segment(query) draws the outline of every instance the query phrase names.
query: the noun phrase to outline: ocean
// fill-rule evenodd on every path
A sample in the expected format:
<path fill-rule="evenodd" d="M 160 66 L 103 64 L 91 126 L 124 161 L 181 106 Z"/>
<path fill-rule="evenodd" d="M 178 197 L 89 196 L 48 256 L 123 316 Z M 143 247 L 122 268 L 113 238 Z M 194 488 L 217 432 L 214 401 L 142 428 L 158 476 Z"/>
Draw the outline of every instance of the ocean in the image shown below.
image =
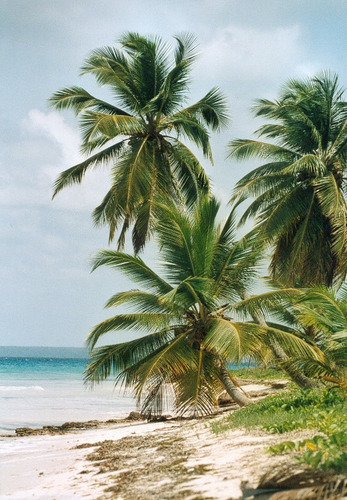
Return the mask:
<path fill-rule="evenodd" d="M 114 383 L 110 380 L 104 382 L 91 389 L 83 385 L 83 373 L 88 361 L 83 350 L 71 349 L 46 349 L 22 348 L 18 352 L 13 347 L 10 356 L 8 349 L 0 348 L 0 434 L 13 434 L 16 427 L 31 427 L 36 428 L 45 425 L 59 425 L 69 421 L 107 420 L 126 416 L 131 411 L 136 409 L 136 404 L 130 394 L 124 394 L 124 390 L 114 387 Z M 69 358 L 69 351 L 74 357 Z"/>

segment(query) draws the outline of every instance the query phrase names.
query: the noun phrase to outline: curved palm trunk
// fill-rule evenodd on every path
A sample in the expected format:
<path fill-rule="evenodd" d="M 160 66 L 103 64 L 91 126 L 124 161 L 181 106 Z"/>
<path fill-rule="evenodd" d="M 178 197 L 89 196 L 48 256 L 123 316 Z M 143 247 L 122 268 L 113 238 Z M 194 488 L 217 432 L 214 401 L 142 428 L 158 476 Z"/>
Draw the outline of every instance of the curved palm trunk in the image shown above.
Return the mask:
<path fill-rule="evenodd" d="M 301 372 L 297 369 L 286 366 L 282 368 L 288 376 L 300 387 L 304 389 L 311 389 L 317 387 L 317 383 L 316 383 L 307 377 Z M 280 345 L 277 342 L 270 338 L 269 341 L 269 346 L 276 358 L 282 361 L 285 361 L 289 359 L 287 355 Z M 267 327 L 267 324 L 263 315 L 260 311 L 255 311 L 252 315 L 253 321 L 261 326 Z M 243 297 L 245 299 L 250 297 L 246 291 Z"/>
<path fill-rule="evenodd" d="M 286 365 L 282 368 L 289 377 L 300 387 L 304 389 L 311 389 L 318 386 L 318 384 L 304 375 L 304 374 L 295 368 L 292 368 Z M 283 349 L 275 342 L 271 340 L 270 347 L 275 356 L 280 360 L 285 361 L 289 359 Z"/>
<path fill-rule="evenodd" d="M 234 384 L 226 368 L 223 365 L 220 370 L 221 379 L 229 396 L 241 407 L 247 406 L 252 403 L 252 400 Z"/>

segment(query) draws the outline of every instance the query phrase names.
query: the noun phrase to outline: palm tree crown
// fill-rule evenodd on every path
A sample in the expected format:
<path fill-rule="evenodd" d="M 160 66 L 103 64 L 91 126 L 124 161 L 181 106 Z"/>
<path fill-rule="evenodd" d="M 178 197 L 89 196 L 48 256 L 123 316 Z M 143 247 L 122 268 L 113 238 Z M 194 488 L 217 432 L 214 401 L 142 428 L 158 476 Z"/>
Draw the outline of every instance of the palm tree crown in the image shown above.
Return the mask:
<path fill-rule="evenodd" d="M 273 139 L 273 143 L 242 139 L 230 141 L 230 155 L 239 159 L 255 157 L 264 158 L 265 163 L 245 176 L 238 182 L 233 199 L 244 199 L 249 196 L 256 198 L 243 215 L 242 222 L 251 216 L 256 216 L 258 231 L 274 248 L 270 269 L 273 278 L 287 286 L 307 286 L 323 284 L 329 286 L 333 283 L 343 281 L 347 271 L 347 210 L 345 198 L 346 184 L 345 174 L 347 163 L 347 129 L 346 125 L 347 107 L 336 76 L 327 73 L 306 81 L 292 80 L 286 85 L 277 101 L 258 100 L 255 109 L 255 116 L 264 117 L 275 121 L 262 126 L 257 132 L 260 137 Z"/>
<path fill-rule="evenodd" d="M 258 325 L 248 322 L 237 322 L 227 315 L 227 309 L 244 294 L 255 278 L 259 250 L 251 239 L 235 240 L 235 218 L 232 212 L 223 226 L 216 222 L 219 206 L 214 198 L 203 197 L 193 209 L 183 212 L 173 204 L 169 207 L 161 207 L 160 220 L 156 228 L 162 255 L 165 274 L 164 278 L 160 277 L 138 257 L 110 250 L 101 251 L 95 259 L 94 268 L 105 265 L 120 269 L 136 282 L 144 286 L 147 291 L 133 290 L 116 294 L 108 302 L 108 307 L 126 304 L 137 307 L 137 312 L 117 315 L 97 325 L 88 336 L 88 344 L 91 349 L 91 361 L 86 373 L 87 381 L 98 382 L 113 374 L 118 381 L 133 389 L 138 399 L 142 401 L 144 410 L 148 410 L 168 384 L 175 390 L 175 409 L 179 412 L 209 413 L 214 407 L 218 393 L 232 382 L 225 369 L 230 362 L 238 362 L 245 356 L 261 359 L 261 345 L 266 343 L 268 332 Z M 145 336 L 125 343 L 95 348 L 96 343 L 104 333 L 125 329 L 141 331 Z M 270 334 L 275 336 L 281 344 L 305 354 L 311 349 L 294 334 L 273 329 Z"/>
<path fill-rule="evenodd" d="M 297 319 L 304 327 L 314 329 L 315 333 L 315 340 L 317 344 L 325 354 L 324 358 L 320 360 L 308 359 L 299 359 L 293 363 L 300 368 L 304 368 L 309 375 L 336 384 L 342 388 L 347 397 L 347 288 L 345 284 L 338 292 L 332 289 L 323 288 L 306 290 L 306 292 L 296 304 L 295 311 Z"/>
<path fill-rule="evenodd" d="M 301 332 L 302 337 L 307 339 L 316 349 L 317 356 L 296 356 L 280 361 L 280 366 L 286 370 L 291 370 L 303 372 L 310 377 L 327 381 L 339 386 L 347 393 L 347 289 L 346 284 L 338 291 L 324 287 L 303 289 L 295 288 L 282 288 L 265 292 L 248 298 L 233 305 L 234 311 L 246 315 L 255 311 L 261 311 L 273 320 L 267 324 L 272 327 L 281 330 Z M 274 323 L 277 319 L 281 323 Z"/>
<path fill-rule="evenodd" d="M 127 33 L 120 41 L 121 49 L 106 47 L 93 51 L 82 68 L 82 74 L 87 73 L 94 75 L 98 83 L 109 87 L 118 105 L 111 104 L 95 97 L 82 88 L 76 86 L 58 91 L 49 100 L 56 109 L 72 108 L 79 117 L 82 134 L 82 152 L 89 155 L 88 159 L 61 173 L 55 184 L 54 196 L 64 187 L 81 181 L 87 169 L 104 164 L 112 164 L 111 177 L 112 185 L 102 202 L 93 212 L 95 223 L 109 225 L 110 230 L 109 237 L 111 242 L 120 223 L 121 227 L 118 243 L 119 248 L 123 247 L 126 230 L 133 224 L 132 238 L 135 252 L 140 251 L 153 227 L 155 216 L 155 201 L 167 197 L 191 203 L 197 198 L 199 190 L 208 191 L 209 181 L 199 161 L 188 147 L 181 141 L 182 137 L 189 140 L 202 149 L 204 155 L 212 160 L 208 128 L 218 130 L 227 120 L 225 99 L 215 87 L 196 103 L 187 107 L 182 107 L 187 95 L 190 71 L 195 57 L 196 44 L 192 36 L 187 35 L 176 37 L 177 46 L 174 53 L 174 62 L 170 63 L 168 46 L 159 38 L 152 39 L 135 33 Z"/>

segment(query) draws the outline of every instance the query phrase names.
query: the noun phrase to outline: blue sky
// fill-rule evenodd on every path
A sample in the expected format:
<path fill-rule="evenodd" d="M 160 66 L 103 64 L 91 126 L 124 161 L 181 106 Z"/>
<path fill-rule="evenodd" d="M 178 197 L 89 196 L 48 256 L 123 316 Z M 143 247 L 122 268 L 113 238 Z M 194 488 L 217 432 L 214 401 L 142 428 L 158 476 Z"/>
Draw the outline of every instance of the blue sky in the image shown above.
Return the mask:
<path fill-rule="evenodd" d="M 347 10 L 345 0 L 243 0 L 178 0 L 174 2 L 166 0 L 3 0 L 0 33 L 3 88 L 1 105 L 0 196 L 1 259 L 0 266 L 1 300 L 0 345 L 82 346 L 86 335 L 94 324 L 109 316 L 112 311 L 103 311 L 103 305 L 112 294 L 132 286 L 120 275 L 105 268 L 90 274 L 90 261 L 94 251 L 107 246 L 107 228 L 95 229 L 91 221 L 91 211 L 100 201 L 108 185 L 107 169 L 90 173 L 81 185 L 67 189 L 51 201 L 52 184 L 59 172 L 75 164 L 80 158 L 78 125 L 72 113 L 57 113 L 48 107 L 47 100 L 53 92 L 65 86 L 78 85 L 103 96 L 91 78 L 79 76 L 79 69 L 86 55 L 94 48 L 115 43 L 124 32 L 129 31 L 158 35 L 169 41 L 172 35 L 187 31 L 195 34 L 199 42 L 200 57 L 194 67 L 190 101 L 196 100 L 217 84 L 227 96 L 231 110 L 232 121 L 227 130 L 212 139 L 215 166 L 203 162 L 213 182 L 215 194 L 226 205 L 235 183 L 253 164 L 239 164 L 225 159 L 227 141 L 239 137 L 250 137 L 260 124 L 251 115 L 250 108 L 253 99 L 262 97 L 275 98 L 281 86 L 290 78 L 304 78 L 328 69 L 339 74 L 341 86 L 346 87 L 347 75 L 345 60 Z M 156 260 L 153 243 L 144 256 Z M 123 333 L 113 336 L 114 342 L 125 340 Z"/>

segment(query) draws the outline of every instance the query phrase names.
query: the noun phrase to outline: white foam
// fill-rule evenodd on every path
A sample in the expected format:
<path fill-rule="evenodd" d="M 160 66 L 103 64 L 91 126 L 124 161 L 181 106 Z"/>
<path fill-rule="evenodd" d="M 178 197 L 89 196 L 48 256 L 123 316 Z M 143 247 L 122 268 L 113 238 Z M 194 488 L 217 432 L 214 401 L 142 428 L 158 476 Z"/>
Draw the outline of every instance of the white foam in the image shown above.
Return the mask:
<path fill-rule="evenodd" d="M 43 387 L 39 386 L 0 386 L 0 391 L 4 392 L 19 391 L 31 390 L 40 391 L 45 391 L 45 389 Z"/>

